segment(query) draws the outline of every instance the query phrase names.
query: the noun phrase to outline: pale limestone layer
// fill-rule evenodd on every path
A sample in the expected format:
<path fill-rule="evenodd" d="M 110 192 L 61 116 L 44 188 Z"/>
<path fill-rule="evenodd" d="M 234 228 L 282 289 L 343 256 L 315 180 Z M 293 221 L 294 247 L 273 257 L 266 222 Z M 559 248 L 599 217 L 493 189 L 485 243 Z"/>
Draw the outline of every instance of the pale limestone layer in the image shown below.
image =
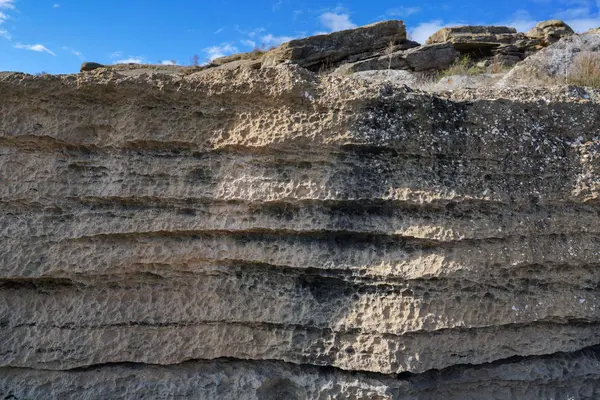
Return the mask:
<path fill-rule="evenodd" d="M 127 376 L 129 366 L 104 367 L 110 363 L 137 363 L 136 369 L 159 379 L 182 367 L 189 373 L 218 374 L 221 362 L 178 364 L 191 360 L 241 359 L 229 376 L 223 396 L 235 399 L 249 379 L 255 392 L 270 373 L 262 372 L 265 359 L 272 370 L 302 369 L 303 380 L 322 373 L 321 388 L 298 397 L 326 398 L 325 386 L 344 376 L 339 393 L 367 396 L 371 374 L 350 378 L 343 372 L 318 372 L 320 366 L 382 374 L 425 373 L 429 370 L 490 363 L 507 374 L 518 370 L 501 361 L 522 356 L 540 376 L 514 383 L 514 390 L 548 399 L 565 389 L 597 388 L 598 374 L 565 379 L 539 370 L 549 354 L 560 359 L 585 348 L 591 357 L 600 341 L 600 156 L 600 105 L 592 101 L 547 101 L 542 93 L 525 100 L 507 98 L 466 101 L 439 98 L 386 84 L 336 77 L 321 78 L 297 67 L 283 66 L 261 70 L 207 71 L 187 76 L 123 76 L 107 72 L 59 77 L 0 74 L 0 208 L 0 363 L 9 378 L 0 381 L 11 390 L 44 390 L 44 379 L 77 387 L 72 369 L 99 365 L 109 382 Z M 174 382 L 160 394 L 175 393 L 187 384 L 190 397 L 219 395 L 168 376 Z M 385 381 L 380 398 L 394 398 L 410 392 L 387 390 L 402 382 L 377 374 Z M 139 377 L 112 387 L 116 396 L 150 378 Z M 491 390 L 493 378 L 481 375 L 477 384 L 481 390 Z M 22 378 L 47 369 L 25 389 Z M 91 399 L 102 384 L 87 379 Z M 306 391 L 306 382 L 292 381 Z"/>

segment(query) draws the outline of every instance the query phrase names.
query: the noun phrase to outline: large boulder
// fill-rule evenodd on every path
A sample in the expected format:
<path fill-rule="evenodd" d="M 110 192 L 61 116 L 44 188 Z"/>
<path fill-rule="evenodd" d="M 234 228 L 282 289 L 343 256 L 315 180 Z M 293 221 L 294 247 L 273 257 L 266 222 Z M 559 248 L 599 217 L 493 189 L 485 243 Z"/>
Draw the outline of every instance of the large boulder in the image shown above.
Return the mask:
<path fill-rule="evenodd" d="M 497 47 L 501 44 L 509 44 L 514 42 L 517 34 L 516 29 L 503 26 L 460 26 L 454 27 L 442 28 L 427 39 L 426 44 L 447 43 L 452 43 L 456 50 L 463 52 L 468 51 L 486 50 Z"/>
<path fill-rule="evenodd" d="M 547 21 L 543 21 L 539 23 L 526 34 L 526 36 L 532 39 L 536 39 L 540 41 L 542 46 L 546 47 L 556 42 L 562 38 L 574 34 L 574 32 L 572 28 L 564 22 L 560 20 L 549 20 Z"/>
<path fill-rule="evenodd" d="M 404 22 L 396 20 L 390 20 L 377 23 L 357 28 L 322 35 L 318 35 L 290 41 L 268 52 L 264 57 L 264 66 L 271 66 L 286 61 L 293 63 L 312 70 L 329 69 L 346 59 L 354 55 L 382 50 L 389 46 L 393 46 L 406 41 L 406 30 Z"/>
<path fill-rule="evenodd" d="M 529 85 L 537 82 L 545 84 L 552 83 L 564 83 L 572 67 L 574 61 L 578 55 L 584 52 L 592 54 L 596 54 L 600 58 L 600 35 L 596 34 L 585 34 L 579 35 L 575 34 L 570 36 L 565 37 L 552 45 L 541 50 L 528 58 L 512 69 L 498 84 L 502 86 Z"/>
<path fill-rule="evenodd" d="M 105 68 L 105 65 L 94 62 L 85 62 L 83 63 L 82 63 L 80 68 L 80 72 L 87 72 L 92 71 L 96 69 L 103 68 Z"/>

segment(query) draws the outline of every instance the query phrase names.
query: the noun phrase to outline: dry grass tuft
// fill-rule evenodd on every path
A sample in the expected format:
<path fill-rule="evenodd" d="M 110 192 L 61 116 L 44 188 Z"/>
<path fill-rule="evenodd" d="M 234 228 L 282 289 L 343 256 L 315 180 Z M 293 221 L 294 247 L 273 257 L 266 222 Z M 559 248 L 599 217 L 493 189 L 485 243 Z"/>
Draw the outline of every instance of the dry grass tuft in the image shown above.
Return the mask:
<path fill-rule="evenodd" d="M 567 75 L 567 83 L 569 84 L 594 88 L 600 88 L 600 55 L 597 53 L 587 52 L 583 52 L 576 56 L 569 72 Z"/>
<path fill-rule="evenodd" d="M 445 70 L 440 72 L 440 77 L 443 77 L 457 75 L 469 76 L 482 74 L 486 73 L 486 69 L 481 67 L 476 66 L 471 60 L 469 56 L 467 55 L 460 58 L 453 63 L 449 68 Z"/>

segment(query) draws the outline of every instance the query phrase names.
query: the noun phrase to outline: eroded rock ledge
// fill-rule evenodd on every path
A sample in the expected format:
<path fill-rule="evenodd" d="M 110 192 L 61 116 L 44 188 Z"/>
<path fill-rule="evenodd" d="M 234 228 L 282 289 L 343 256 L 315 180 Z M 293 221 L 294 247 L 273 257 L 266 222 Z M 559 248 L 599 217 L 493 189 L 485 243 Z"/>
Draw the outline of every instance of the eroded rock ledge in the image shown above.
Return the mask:
<path fill-rule="evenodd" d="M 19 74 L 0 74 L 1 245 L 0 250 L 0 391 L 20 399 L 49 391 L 91 398 L 114 394 L 226 398 L 270 398 L 281 389 L 292 398 L 406 398 L 461 398 L 461 394 L 480 390 L 482 398 L 497 396 L 494 387 L 525 398 L 596 398 L 600 392 L 597 351 L 600 340 L 600 202 L 600 106 L 594 97 L 559 97 L 550 89 L 525 96 L 523 90 L 462 100 L 460 91 L 444 98 L 398 86 L 335 76 L 322 77 L 296 66 L 282 65 L 258 70 L 207 70 L 186 76 L 144 75 L 126 77 L 109 71 L 92 74 L 35 77 Z M 149 380 L 169 382 L 157 389 L 147 386 Z"/>

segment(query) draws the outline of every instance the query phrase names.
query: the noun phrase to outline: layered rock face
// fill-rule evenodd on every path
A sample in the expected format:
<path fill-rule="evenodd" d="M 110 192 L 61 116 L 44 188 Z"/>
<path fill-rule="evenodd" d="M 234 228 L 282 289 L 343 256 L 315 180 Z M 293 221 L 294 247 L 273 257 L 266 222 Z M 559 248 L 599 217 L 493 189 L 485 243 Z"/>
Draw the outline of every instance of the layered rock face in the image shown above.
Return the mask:
<path fill-rule="evenodd" d="M 0 274 L 0 392 L 7 398 L 138 398 L 293 399 L 362 398 L 379 399 L 494 398 L 579 399 L 600 397 L 600 268 L 600 138 L 600 104 L 589 100 L 553 102 L 542 92 L 525 100 L 485 98 L 467 101 L 439 97 L 365 79 L 317 75 L 291 64 L 272 68 L 230 70 L 212 69 L 189 75 L 123 75 L 107 71 L 78 75 L 33 77 L 19 74 L 0 74 L 1 219 Z"/>

